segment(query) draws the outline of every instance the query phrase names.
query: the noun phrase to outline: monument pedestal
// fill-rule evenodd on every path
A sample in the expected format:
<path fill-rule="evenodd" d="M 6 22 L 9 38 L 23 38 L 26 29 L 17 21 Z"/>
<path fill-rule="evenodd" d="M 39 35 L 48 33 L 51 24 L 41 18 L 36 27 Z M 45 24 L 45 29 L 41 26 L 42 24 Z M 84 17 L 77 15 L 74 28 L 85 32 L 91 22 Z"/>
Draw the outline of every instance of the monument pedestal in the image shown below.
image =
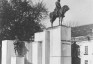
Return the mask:
<path fill-rule="evenodd" d="M 25 60 L 24 57 L 11 57 L 11 64 L 25 64 Z"/>
<path fill-rule="evenodd" d="M 42 41 L 42 55 L 41 58 L 42 56 L 41 62 L 42 60 L 42 64 L 71 64 L 71 28 L 66 26 L 54 26 L 56 27 L 52 27 L 48 28 L 42 32 L 36 33 L 35 34 L 35 41 Z"/>
<path fill-rule="evenodd" d="M 52 28 L 49 28 L 45 30 L 42 32 L 35 33 L 35 39 L 31 46 L 32 46 L 31 50 L 32 48 L 32 56 L 31 61 L 32 59 L 32 64 L 71 64 L 71 41 L 70 43 L 71 37 L 71 29 L 70 27 L 62 26 L 56 26 Z M 25 64 L 25 58 L 23 57 L 15 57 L 14 49 L 13 45 L 13 41 L 6 40 L 2 42 L 2 64 Z"/>

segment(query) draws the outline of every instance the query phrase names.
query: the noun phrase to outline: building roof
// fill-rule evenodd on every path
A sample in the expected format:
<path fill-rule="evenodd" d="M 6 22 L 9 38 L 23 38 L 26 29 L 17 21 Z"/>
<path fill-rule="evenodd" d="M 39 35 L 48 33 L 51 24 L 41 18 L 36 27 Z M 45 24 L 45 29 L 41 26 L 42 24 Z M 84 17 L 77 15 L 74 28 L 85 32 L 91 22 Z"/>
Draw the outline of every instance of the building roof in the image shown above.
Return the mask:
<path fill-rule="evenodd" d="M 91 32 L 92 34 L 93 24 L 88 24 L 90 25 L 84 25 L 76 27 L 72 27 L 71 31 L 71 35 L 72 37 L 85 36 L 90 34 Z"/>

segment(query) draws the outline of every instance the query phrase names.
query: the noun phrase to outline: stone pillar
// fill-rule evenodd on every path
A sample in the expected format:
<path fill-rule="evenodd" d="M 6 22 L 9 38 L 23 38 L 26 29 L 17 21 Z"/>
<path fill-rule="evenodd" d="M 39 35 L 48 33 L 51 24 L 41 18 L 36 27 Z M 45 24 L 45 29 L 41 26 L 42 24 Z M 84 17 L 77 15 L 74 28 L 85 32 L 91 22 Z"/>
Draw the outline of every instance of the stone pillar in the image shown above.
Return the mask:
<path fill-rule="evenodd" d="M 49 64 L 50 62 L 50 32 L 48 31 L 46 31 L 45 36 L 45 64 Z"/>
<path fill-rule="evenodd" d="M 50 64 L 71 64 L 71 41 L 70 43 L 71 39 L 71 28 L 64 26 L 57 26 L 55 27 L 47 29 L 50 31 Z"/>
<path fill-rule="evenodd" d="M 70 43 L 71 39 L 71 28 L 64 26 L 57 26 L 55 27 L 46 29 L 45 31 L 37 33 L 35 33 L 35 41 L 42 41 L 42 56 L 41 54 L 42 60 L 41 59 L 42 63 L 43 64 L 71 64 L 71 41 Z"/>
<path fill-rule="evenodd" d="M 42 41 L 39 41 L 38 44 L 38 64 L 42 64 Z"/>
<path fill-rule="evenodd" d="M 2 64 L 11 64 L 11 56 L 15 56 L 14 49 L 13 41 L 9 40 L 3 40 L 2 43 Z"/>
<path fill-rule="evenodd" d="M 61 64 L 71 64 L 71 28 L 64 26 L 62 26 L 61 29 Z"/>
<path fill-rule="evenodd" d="M 6 41 L 2 41 L 2 64 L 7 64 L 7 41 L 5 40 Z"/>
<path fill-rule="evenodd" d="M 41 41 L 42 41 L 42 47 L 41 60 L 40 59 L 37 61 L 42 61 L 37 63 L 40 64 L 40 63 L 43 64 L 49 64 L 50 56 L 50 32 L 48 31 L 42 31 L 44 32 L 35 33 L 35 40 L 36 42 Z M 38 47 L 38 49 L 39 49 L 39 48 Z M 38 57 L 38 56 L 37 55 L 37 57 Z M 39 57 L 40 57 L 40 56 L 39 55 Z M 34 61 L 34 60 L 33 59 L 33 61 Z"/>
<path fill-rule="evenodd" d="M 38 64 L 38 42 L 33 42 L 32 45 L 32 64 Z"/>
<path fill-rule="evenodd" d="M 42 64 L 42 41 L 36 41 L 38 42 L 33 42 L 32 49 L 32 64 Z"/>
<path fill-rule="evenodd" d="M 47 29 L 50 31 L 50 64 L 61 64 L 61 27 L 59 26 L 51 28 Z"/>

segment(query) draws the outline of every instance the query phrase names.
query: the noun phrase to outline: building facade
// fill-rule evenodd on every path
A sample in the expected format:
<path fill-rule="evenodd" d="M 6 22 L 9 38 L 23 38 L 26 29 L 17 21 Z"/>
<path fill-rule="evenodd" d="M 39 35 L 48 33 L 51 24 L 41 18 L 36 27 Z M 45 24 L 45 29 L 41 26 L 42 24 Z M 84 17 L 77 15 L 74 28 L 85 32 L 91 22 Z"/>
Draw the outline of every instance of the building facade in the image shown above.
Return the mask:
<path fill-rule="evenodd" d="M 76 40 L 76 44 L 79 45 L 78 53 L 79 55 L 78 56 L 80 59 L 80 64 L 93 64 L 93 24 L 88 24 L 90 25 L 85 25 L 76 27 L 72 27 L 71 32 L 72 40 L 73 38 L 75 42 Z"/>
<path fill-rule="evenodd" d="M 78 42 L 76 43 L 80 46 L 79 51 L 80 49 L 80 55 L 79 56 L 81 60 L 80 64 L 93 64 L 93 40 L 89 40 L 91 41 L 84 41 Z"/>

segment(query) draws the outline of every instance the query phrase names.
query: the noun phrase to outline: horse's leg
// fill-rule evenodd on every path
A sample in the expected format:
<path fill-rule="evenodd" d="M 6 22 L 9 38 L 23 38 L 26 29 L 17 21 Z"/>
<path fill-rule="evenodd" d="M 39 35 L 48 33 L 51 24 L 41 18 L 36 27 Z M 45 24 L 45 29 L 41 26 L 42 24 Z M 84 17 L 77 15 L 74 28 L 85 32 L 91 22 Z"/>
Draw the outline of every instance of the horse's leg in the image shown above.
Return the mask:
<path fill-rule="evenodd" d="M 51 24 L 51 27 L 53 27 L 53 22 L 54 21 L 50 20 Z"/>
<path fill-rule="evenodd" d="M 60 16 L 59 18 L 59 27 L 60 25 Z"/>
<path fill-rule="evenodd" d="M 16 56 L 16 46 L 14 44 L 14 48 L 15 54 Z"/>
<path fill-rule="evenodd" d="M 65 16 L 61 17 L 61 24 L 62 26 L 62 22 L 64 17 Z"/>
<path fill-rule="evenodd" d="M 15 56 L 16 54 L 16 49 L 15 51 Z"/>
<path fill-rule="evenodd" d="M 61 16 L 61 24 L 62 26 L 62 22 L 63 18 Z"/>
<path fill-rule="evenodd" d="M 53 27 L 53 23 L 51 21 L 51 27 Z"/>

